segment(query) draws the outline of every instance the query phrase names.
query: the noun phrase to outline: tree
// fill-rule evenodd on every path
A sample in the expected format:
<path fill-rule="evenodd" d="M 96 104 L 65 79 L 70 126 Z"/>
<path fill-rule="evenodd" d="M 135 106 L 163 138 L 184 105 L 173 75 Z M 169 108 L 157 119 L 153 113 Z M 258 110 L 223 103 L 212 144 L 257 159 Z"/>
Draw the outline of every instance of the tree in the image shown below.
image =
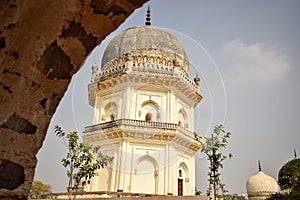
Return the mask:
<path fill-rule="evenodd" d="M 75 199 L 79 186 L 84 186 L 90 183 L 90 179 L 94 177 L 97 170 L 103 168 L 112 162 L 113 158 L 109 156 L 105 155 L 101 152 L 99 147 L 88 147 L 83 144 L 78 142 L 79 138 L 77 132 L 71 132 L 67 134 L 58 126 L 55 126 L 55 132 L 57 136 L 63 138 L 68 150 L 66 157 L 62 159 L 62 165 L 67 168 L 68 166 L 67 175 L 68 179 L 68 183 L 67 190 L 69 195 L 69 199 L 71 199 L 71 194 L 74 194 L 73 199 Z M 65 140 L 65 139 L 67 139 L 67 144 Z"/>
<path fill-rule="evenodd" d="M 268 199 L 271 200 L 299 200 L 300 198 L 300 184 L 298 185 L 296 185 L 290 193 L 276 193 L 271 195 Z"/>
<path fill-rule="evenodd" d="M 272 200 L 279 200 L 283 199 L 286 200 L 295 200 L 300 199 L 300 160 L 297 156 L 295 151 L 295 158 L 292 160 L 283 165 L 278 174 L 278 182 L 282 192 L 271 195 L 269 199 Z"/>
<path fill-rule="evenodd" d="M 300 158 L 296 158 L 283 165 L 283 166 L 280 170 L 278 176 L 278 182 L 281 188 L 281 190 L 293 190 L 293 188 L 300 184 Z"/>
<path fill-rule="evenodd" d="M 32 183 L 32 185 L 29 195 L 29 199 L 45 199 L 51 192 L 52 187 L 50 185 L 44 184 L 40 181 L 36 180 L 35 179 Z"/>
<path fill-rule="evenodd" d="M 208 179 L 209 185 L 207 190 L 207 194 L 209 197 L 213 191 L 213 194 L 215 200 L 217 200 L 216 199 L 221 189 L 222 194 L 226 194 L 227 190 L 225 188 L 225 184 L 222 183 L 220 179 L 221 174 L 219 171 L 220 168 L 223 168 L 223 161 L 233 156 L 230 152 L 228 156 L 222 153 L 222 150 L 226 148 L 231 134 L 230 132 L 226 132 L 223 125 L 216 125 L 213 130 L 213 134 L 211 134 L 211 137 L 204 137 L 205 141 L 204 141 L 202 150 L 206 155 L 209 162 L 209 166 Z"/>

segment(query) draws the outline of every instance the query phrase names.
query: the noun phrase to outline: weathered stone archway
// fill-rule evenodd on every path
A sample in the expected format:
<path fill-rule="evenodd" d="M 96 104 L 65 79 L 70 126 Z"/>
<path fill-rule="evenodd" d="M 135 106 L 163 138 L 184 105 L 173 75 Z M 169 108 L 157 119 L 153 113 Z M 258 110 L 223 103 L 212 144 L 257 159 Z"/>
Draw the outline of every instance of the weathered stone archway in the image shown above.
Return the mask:
<path fill-rule="evenodd" d="M 147 0 L 67 0 L 63 1 L 59 0 L 2 0 L 0 6 L 0 112 L 0 199 L 26 199 L 30 188 L 36 164 L 36 154 L 42 145 L 50 120 L 67 88 L 73 74 L 77 72 L 85 58 L 93 48 L 101 42 L 108 34 L 114 30 L 137 8 L 143 5 Z"/>

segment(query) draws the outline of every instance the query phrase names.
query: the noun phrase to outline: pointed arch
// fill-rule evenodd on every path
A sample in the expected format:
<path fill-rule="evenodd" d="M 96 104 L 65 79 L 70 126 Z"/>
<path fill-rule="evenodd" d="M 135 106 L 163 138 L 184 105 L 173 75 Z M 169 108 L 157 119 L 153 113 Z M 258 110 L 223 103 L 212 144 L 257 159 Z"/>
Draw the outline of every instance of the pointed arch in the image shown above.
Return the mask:
<path fill-rule="evenodd" d="M 137 159 L 135 167 L 135 170 L 139 164 L 144 161 L 146 161 L 150 162 L 153 166 L 155 170 L 157 169 L 158 165 L 157 161 L 151 156 L 147 155 L 143 156 L 138 159 Z"/>
<path fill-rule="evenodd" d="M 147 100 L 145 101 L 141 104 L 141 107 L 143 107 L 147 105 L 148 104 L 150 104 L 154 106 L 154 108 L 155 106 L 157 110 L 159 107 L 159 106 L 155 101 L 151 100 Z"/>
<path fill-rule="evenodd" d="M 109 103 L 105 105 L 104 109 L 105 115 L 104 120 L 107 121 L 112 121 L 116 119 L 117 117 L 117 111 L 118 107 L 116 103 L 114 102 L 109 102 Z"/>
<path fill-rule="evenodd" d="M 178 167 L 178 195 L 186 195 L 190 188 L 190 174 L 189 169 L 185 162 L 181 162 Z"/>
<path fill-rule="evenodd" d="M 188 128 L 189 124 L 188 123 L 188 119 L 187 114 L 184 108 L 181 108 L 178 113 L 178 125 L 184 127 L 184 128 Z"/>
<path fill-rule="evenodd" d="M 178 169 L 179 169 L 183 170 L 183 174 L 184 172 L 185 177 L 189 177 L 189 169 L 186 164 L 185 162 L 181 162 L 178 167 Z"/>
<path fill-rule="evenodd" d="M 148 121 L 160 121 L 160 108 L 158 104 L 155 101 L 151 100 L 147 100 L 142 103 L 141 104 L 139 113 L 140 117 L 140 119 L 150 122 Z"/>
<path fill-rule="evenodd" d="M 138 159 L 137 160 L 135 164 L 133 177 L 131 182 L 132 188 L 134 188 L 135 189 L 130 192 L 136 192 L 148 194 L 157 194 L 158 192 L 158 183 L 159 177 L 157 167 L 158 169 L 158 164 L 156 160 L 156 159 L 151 156 L 147 155 L 144 155 L 146 156 L 143 156 Z M 141 183 L 146 180 L 147 180 L 147 184 L 139 184 Z"/>

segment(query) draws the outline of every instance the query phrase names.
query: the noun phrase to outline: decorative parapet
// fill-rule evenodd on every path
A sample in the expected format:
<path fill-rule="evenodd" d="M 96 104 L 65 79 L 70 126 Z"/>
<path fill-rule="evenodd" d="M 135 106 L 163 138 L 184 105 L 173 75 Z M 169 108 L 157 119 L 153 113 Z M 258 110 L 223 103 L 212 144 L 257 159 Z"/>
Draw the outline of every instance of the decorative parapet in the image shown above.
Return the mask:
<path fill-rule="evenodd" d="M 113 68 L 107 69 L 109 70 L 102 71 L 98 74 L 97 75 L 94 82 L 99 82 L 107 80 L 121 75 L 126 73 L 126 70 L 125 65 L 120 65 L 122 66 L 116 66 Z"/>
<path fill-rule="evenodd" d="M 171 132 L 180 134 L 191 140 L 196 140 L 197 142 L 201 141 L 201 137 L 195 138 L 195 133 L 188 130 L 182 127 L 177 124 L 172 123 L 154 122 L 149 122 L 141 120 L 125 119 L 120 119 L 112 121 L 103 123 L 89 126 L 85 127 L 85 129 L 82 136 L 86 136 L 94 134 L 96 132 L 104 133 L 105 132 L 116 129 L 116 128 L 126 130 L 142 130 L 147 132 L 151 132 L 155 133 L 160 132 Z"/>
<path fill-rule="evenodd" d="M 153 122 L 149 122 L 141 120 L 123 119 L 120 119 L 112 121 L 103 123 L 89 126 L 85 127 L 83 134 L 84 141 L 92 141 L 96 138 L 104 143 L 106 139 L 129 138 L 134 138 L 146 140 L 149 139 L 171 141 L 184 147 L 189 149 L 194 152 L 198 151 L 201 147 L 201 137 L 195 138 L 194 133 L 178 125 L 173 123 Z"/>
<path fill-rule="evenodd" d="M 171 88 L 175 90 L 179 91 L 186 96 L 188 100 L 192 101 L 195 107 L 201 100 L 203 98 L 200 94 L 200 85 L 198 85 L 189 78 L 184 71 L 179 69 L 175 67 L 169 67 L 162 64 L 142 63 L 144 62 L 139 63 L 135 61 L 127 61 L 132 62 L 129 67 L 123 62 L 119 62 L 123 65 L 115 65 L 114 67 L 106 68 L 99 73 L 95 76 L 93 76 L 92 83 L 89 84 L 89 101 L 90 105 L 94 106 L 95 96 L 97 90 L 105 89 L 108 87 L 113 87 L 117 84 L 120 84 L 133 81 L 137 82 L 162 85 Z M 115 63 L 118 64 L 118 62 Z"/>
<path fill-rule="evenodd" d="M 109 62 L 103 67 L 102 66 L 102 71 L 110 70 L 111 69 L 116 67 L 114 66 L 122 66 L 126 64 L 127 63 L 131 64 L 131 65 L 139 63 L 149 63 L 154 64 L 163 65 L 170 68 L 176 68 L 180 70 L 187 76 L 189 76 L 189 67 L 187 59 L 183 58 L 175 53 L 158 49 L 137 49 L 137 50 L 129 52 Z"/>
<path fill-rule="evenodd" d="M 164 65 L 160 64 L 140 63 L 133 63 L 133 65 L 129 68 L 124 65 L 118 66 L 120 65 L 116 65 L 115 67 L 104 70 L 97 74 L 93 82 L 100 82 L 111 79 L 124 74 L 131 74 L 131 73 L 144 75 L 148 75 L 161 77 L 170 78 L 174 79 L 175 78 L 182 80 L 197 92 L 199 92 L 199 86 L 188 77 L 186 75 L 182 70 L 176 70 L 176 68 L 172 67 L 168 67 Z"/>
<path fill-rule="evenodd" d="M 117 120 L 111 121 L 99 124 L 89 126 L 85 127 L 85 129 L 83 133 L 85 135 L 91 134 L 95 131 L 100 130 L 105 131 L 108 129 L 117 128 L 115 127 L 128 128 L 146 128 L 150 130 L 153 129 L 165 130 L 178 131 L 188 137 L 194 139 L 194 133 L 182 127 L 177 124 L 172 123 L 154 122 L 149 122 L 141 120 L 125 119 L 119 119 Z"/>
<path fill-rule="evenodd" d="M 187 99 L 191 101 L 196 106 L 201 101 L 202 97 L 200 94 L 200 79 L 198 76 L 193 82 L 189 77 L 189 68 L 187 59 L 180 56 L 174 53 L 160 50 L 161 49 L 141 49 L 129 52 L 109 62 L 103 67 L 101 72 L 97 74 L 97 65 L 93 66 L 91 83 L 89 85 L 89 101 L 90 105 L 94 106 L 95 96 L 98 90 L 105 89 L 109 87 L 113 87 L 119 83 L 135 81 L 144 83 L 164 85 L 180 92 L 185 95 Z"/>

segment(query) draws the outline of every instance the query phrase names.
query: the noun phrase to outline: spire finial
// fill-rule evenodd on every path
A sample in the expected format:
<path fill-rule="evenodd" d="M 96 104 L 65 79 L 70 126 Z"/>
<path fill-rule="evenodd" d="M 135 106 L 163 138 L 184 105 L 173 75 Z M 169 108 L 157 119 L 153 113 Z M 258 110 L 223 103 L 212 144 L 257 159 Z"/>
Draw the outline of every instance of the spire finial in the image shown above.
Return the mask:
<path fill-rule="evenodd" d="M 258 163 L 259 171 L 261 171 L 261 163 L 259 159 Z"/>
<path fill-rule="evenodd" d="M 295 147 L 294 150 L 294 158 L 297 159 L 297 153 Z"/>
<path fill-rule="evenodd" d="M 151 17 L 150 19 L 151 16 L 150 5 L 149 3 L 146 16 L 146 20 L 145 25 L 151 25 Z"/>

